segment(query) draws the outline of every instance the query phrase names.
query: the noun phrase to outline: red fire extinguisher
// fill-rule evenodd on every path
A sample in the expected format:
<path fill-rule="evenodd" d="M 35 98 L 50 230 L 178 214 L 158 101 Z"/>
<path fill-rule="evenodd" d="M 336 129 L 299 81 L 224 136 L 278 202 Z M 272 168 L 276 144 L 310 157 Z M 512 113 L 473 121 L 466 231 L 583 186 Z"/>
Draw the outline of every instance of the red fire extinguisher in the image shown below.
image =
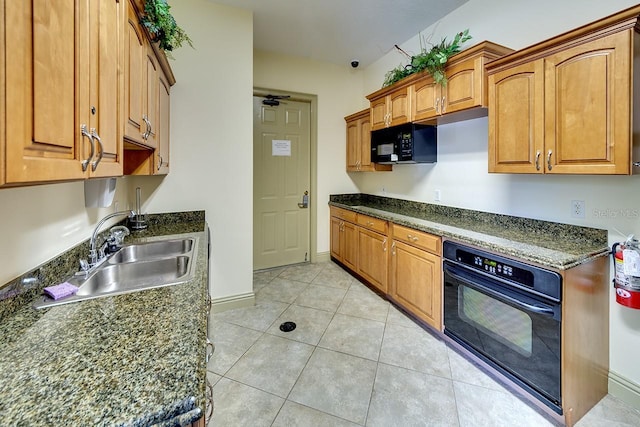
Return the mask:
<path fill-rule="evenodd" d="M 614 287 L 616 291 L 616 301 L 621 305 L 632 308 L 640 309 L 640 269 L 639 271 L 640 249 L 639 242 L 631 236 L 623 243 L 615 243 L 612 247 L 612 255 L 614 259 Z"/>

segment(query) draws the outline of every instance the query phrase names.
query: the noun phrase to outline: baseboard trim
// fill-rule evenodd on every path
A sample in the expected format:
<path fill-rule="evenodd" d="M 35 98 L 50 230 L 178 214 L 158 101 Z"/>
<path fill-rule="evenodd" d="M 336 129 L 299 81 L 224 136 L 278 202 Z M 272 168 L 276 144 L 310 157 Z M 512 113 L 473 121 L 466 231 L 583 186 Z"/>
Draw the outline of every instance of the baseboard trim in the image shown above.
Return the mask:
<path fill-rule="evenodd" d="M 610 394 L 614 396 L 635 408 L 640 408 L 640 385 L 610 370 L 608 378 L 608 390 Z"/>
<path fill-rule="evenodd" d="M 227 297 L 214 299 L 212 301 L 212 313 L 218 313 L 232 309 L 249 307 L 255 305 L 255 295 L 252 291 L 248 293 L 235 295 Z"/>
<path fill-rule="evenodd" d="M 330 252 L 322 252 L 316 254 L 316 262 L 328 262 L 332 259 L 330 257 Z"/>

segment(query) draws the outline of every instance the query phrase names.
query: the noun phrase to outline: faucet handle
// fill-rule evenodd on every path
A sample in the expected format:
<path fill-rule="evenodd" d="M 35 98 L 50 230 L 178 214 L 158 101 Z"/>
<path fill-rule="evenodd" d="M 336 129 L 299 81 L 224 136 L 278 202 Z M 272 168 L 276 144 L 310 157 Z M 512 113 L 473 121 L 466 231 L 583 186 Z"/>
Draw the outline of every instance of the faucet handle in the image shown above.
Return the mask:
<path fill-rule="evenodd" d="M 110 229 L 110 234 L 107 240 L 109 243 L 109 249 L 114 250 L 121 247 L 123 244 L 125 236 L 131 235 L 129 230 L 126 226 L 118 225 L 120 226 L 115 226 Z"/>

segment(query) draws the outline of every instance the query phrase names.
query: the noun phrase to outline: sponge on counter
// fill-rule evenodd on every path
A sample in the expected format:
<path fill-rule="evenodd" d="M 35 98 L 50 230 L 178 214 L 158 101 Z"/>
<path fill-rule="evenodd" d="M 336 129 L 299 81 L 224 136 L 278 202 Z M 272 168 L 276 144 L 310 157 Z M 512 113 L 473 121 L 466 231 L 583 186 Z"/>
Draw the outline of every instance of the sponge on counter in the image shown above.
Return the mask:
<path fill-rule="evenodd" d="M 78 291 L 78 287 L 75 286 L 68 282 L 65 282 L 60 284 L 44 288 L 44 293 L 55 300 L 57 300 L 68 296 L 73 295 Z"/>

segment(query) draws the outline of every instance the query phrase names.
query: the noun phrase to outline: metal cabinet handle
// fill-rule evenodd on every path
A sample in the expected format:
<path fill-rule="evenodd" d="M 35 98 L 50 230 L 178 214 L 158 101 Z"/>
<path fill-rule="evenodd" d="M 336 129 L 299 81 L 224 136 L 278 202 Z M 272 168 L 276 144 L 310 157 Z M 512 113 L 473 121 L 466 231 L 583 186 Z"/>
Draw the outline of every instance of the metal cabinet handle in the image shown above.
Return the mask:
<path fill-rule="evenodd" d="M 208 339 L 210 338 L 206 338 L 206 363 L 208 363 L 210 359 L 213 355 L 215 351 L 215 345 Z"/>
<path fill-rule="evenodd" d="M 382 242 L 383 250 L 383 252 L 386 252 L 387 250 L 386 243 L 387 245 L 387 238 L 385 237 Z"/>
<path fill-rule="evenodd" d="M 548 151 L 547 160 L 547 166 L 549 171 L 552 170 L 551 158 L 552 154 L 552 150 L 550 150 Z"/>
<path fill-rule="evenodd" d="M 206 420 L 210 420 L 212 416 L 214 411 L 213 390 L 213 386 L 207 378 L 207 382 L 206 386 L 207 388 L 206 405 L 206 409 L 207 411 L 206 416 Z"/>
<path fill-rule="evenodd" d="M 444 95 L 442 98 L 441 106 L 442 112 L 441 112 L 443 115 L 446 111 L 446 98 Z"/>
<path fill-rule="evenodd" d="M 163 164 L 163 159 L 161 155 L 159 154 L 158 153 L 159 163 L 157 168 L 158 172 L 161 168 Z"/>
<path fill-rule="evenodd" d="M 535 163 L 536 170 L 540 170 L 540 166 L 539 161 L 541 153 L 539 150 L 538 150 L 536 154 Z"/>
<path fill-rule="evenodd" d="M 89 164 L 94 155 L 94 143 L 93 136 L 89 133 L 87 131 L 87 127 L 84 123 L 81 126 L 81 133 L 83 137 L 85 137 L 89 138 L 91 145 L 91 150 L 88 158 L 82 161 L 81 163 L 83 172 L 86 171 Z"/>
<path fill-rule="evenodd" d="M 439 114 L 439 106 L 440 98 L 436 98 L 435 103 L 435 109 L 437 114 Z"/>
<path fill-rule="evenodd" d="M 95 171 L 98 165 L 102 159 L 103 158 L 104 150 L 103 143 L 102 145 L 101 139 L 97 133 L 95 128 L 91 128 L 91 135 L 93 139 L 97 140 L 99 147 L 99 152 L 98 156 L 95 161 L 92 162 L 92 171 Z"/>
<path fill-rule="evenodd" d="M 395 256 L 396 252 L 395 248 L 396 246 L 396 242 L 394 242 L 396 241 L 392 242 L 392 246 L 391 247 L 392 251 L 392 255 Z"/>
<path fill-rule="evenodd" d="M 418 237 L 416 236 L 414 236 L 410 234 L 408 234 L 407 237 L 407 239 L 414 242 L 418 241 Z"/>
<path fill-rule="evenodd" d="M 147 140 L 150 135 L 151 131 L 151 126 L 150 121 L 149 121 L 147 116 L 145 115 L 144 114 L 142 118 L 145 123 L 146 130 L 145 131 L 142 135 L 143 140 Z"/>

